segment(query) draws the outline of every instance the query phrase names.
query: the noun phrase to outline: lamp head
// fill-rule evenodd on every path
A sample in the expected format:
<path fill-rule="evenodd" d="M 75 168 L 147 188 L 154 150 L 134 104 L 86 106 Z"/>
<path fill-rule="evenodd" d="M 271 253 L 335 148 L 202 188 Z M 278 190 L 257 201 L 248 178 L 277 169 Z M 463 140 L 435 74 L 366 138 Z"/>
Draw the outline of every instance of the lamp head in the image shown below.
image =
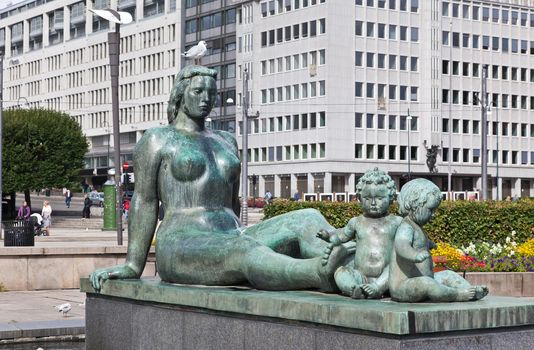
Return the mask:
<path fill-rule="evenodd" d="M 89 12 L 90 11 L 96 15 L 111 22 L 121 24 L 127 24 L 132 23 L 133 19 L 130 13 L 121 11 L 117 11 L 107 8 L 109 9 L 97 10 L 93 9 L 89 9 Z"/>

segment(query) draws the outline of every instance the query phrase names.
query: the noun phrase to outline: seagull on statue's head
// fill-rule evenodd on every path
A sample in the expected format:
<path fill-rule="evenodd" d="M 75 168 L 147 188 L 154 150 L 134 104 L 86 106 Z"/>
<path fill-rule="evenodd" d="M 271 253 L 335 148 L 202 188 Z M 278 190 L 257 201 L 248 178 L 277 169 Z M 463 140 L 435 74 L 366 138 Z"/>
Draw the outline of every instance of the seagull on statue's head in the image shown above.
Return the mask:
<path fill-rule="evenodd" d="M 187 51 L 181 54 L 187 59 L 198 59 L 205 55 L 207 50 L 206 43 L 204 40 L 198 42 L 198 44 L 192 47 Z"/>

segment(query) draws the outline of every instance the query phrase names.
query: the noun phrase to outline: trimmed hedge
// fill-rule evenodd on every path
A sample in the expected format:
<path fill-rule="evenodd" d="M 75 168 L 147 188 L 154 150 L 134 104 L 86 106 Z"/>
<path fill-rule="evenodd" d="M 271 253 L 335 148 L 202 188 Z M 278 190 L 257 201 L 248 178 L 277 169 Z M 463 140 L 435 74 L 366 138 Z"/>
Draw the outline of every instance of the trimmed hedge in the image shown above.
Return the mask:
<path fill-rule="evenodd" d="M 518 243 L 522 243 L 534 237 L 534 199 L 523 199 L 516 202 L 502 201 L 444 201 L 437 210 L 434 219 L 424 227 L 434 242 L 445 242 L 458 246 L 467 245 L 471 242 L 485 241 L 495 243 L 505 243 L 506 237 L 510 236 L 512 231 L 516 232 L 515 238 Z M 349 219 L 362 213 L 360 205 L 355 202 L 349 203 L 339 202 L 298 202 L 278 199 L 263 209 L 265 219 L 298 209 L 313 208 L 319 210 L 329 223 L 335 227 L 344 227 Z M 397 214 L 397 206 L 395 202 L 390 209 L 391 214 Z"/>

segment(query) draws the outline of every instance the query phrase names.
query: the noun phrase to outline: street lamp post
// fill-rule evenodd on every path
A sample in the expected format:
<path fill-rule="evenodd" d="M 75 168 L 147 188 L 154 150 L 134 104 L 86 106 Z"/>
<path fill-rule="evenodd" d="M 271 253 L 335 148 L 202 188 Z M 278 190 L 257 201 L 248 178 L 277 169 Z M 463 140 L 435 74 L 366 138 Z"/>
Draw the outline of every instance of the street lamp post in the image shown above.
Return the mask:
<path fill-rule="evenodd" d="M 116 202 L 117 244 L 123 245 L 122 228 L 121 205 L 122 205 L 120 176 L 121 172 L 120 155 L 120 138 L 119 115 L 118 95 L 119 81 L 119 72 L 120 36 L 120 25 L 131 23 L 133 19 L 130 13 L 124 12 L 119 12 L 111 9 L 99 10 L 88 9 L 94 14 L 111 22 L 115 23 L 115 32 L 108 32 L 108 38 L 110 65 L 112 108 L 113 132 L 114 140 L 114 158 Z"/>
<path fill-rule="evenodd" d="M 410 110 L 408 109 L 407 121 L 408 133 L 408 177 L 408 181 L 412 180 L 411 179 L 411 145 L 410 141 L 411 135 L 411 122 L 412 118 L 410 114 Z"/>
<path fill-rule="evenodd" d="M 241 220 L 243 225 L 246 226 L 248 225 L 248 110 L 249 104 L 248 95 L 248 84 L 249 74 L 247 69 L 245 68 L 243 72 L 243 90 L 242 94 L 243 98 L 242 110 L 243 108 L 242 133 L 242 179 L 241 181 L 242 193 Z"/>

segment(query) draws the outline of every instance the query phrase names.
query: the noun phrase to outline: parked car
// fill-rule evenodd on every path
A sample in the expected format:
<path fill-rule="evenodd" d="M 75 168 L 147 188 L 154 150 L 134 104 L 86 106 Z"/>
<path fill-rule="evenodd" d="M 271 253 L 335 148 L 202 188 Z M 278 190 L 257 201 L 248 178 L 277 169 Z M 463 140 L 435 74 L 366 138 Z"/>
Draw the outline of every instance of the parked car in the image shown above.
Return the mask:
<path fill-rule="evenodd" d="M 91 201 L 91 205 L 102 207 L 104 202 L 104 193 L 100 192 L 90 192 L 88 195 L 88 196 Z"/>

